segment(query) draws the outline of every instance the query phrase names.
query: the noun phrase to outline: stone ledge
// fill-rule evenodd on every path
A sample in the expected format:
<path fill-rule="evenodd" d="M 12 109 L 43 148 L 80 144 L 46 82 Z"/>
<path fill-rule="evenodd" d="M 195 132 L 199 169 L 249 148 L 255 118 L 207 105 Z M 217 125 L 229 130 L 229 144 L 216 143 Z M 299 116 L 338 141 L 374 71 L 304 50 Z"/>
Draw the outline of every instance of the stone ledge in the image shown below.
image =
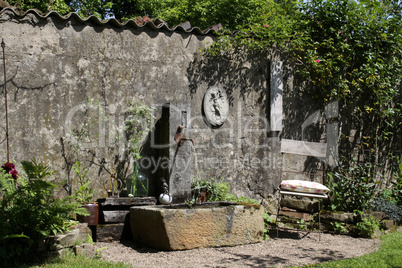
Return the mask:
<path fill-rule="evenodd" d="M 110 198 L 98 199 L 97 201 L 99 205 L 105 208 L 114 207 L 126 207 L 127 209 L 132 206 L 140 206 L 151 205 L 155 205 L 157 201 L 155 197 L 117 197 L 115 198 Z"/>
<path fill-rule="evenodd" d="M 82 250 L 78 249 L 81 254 L 84 254 L 90 257 L 95 255 L 93 245 L 92 248 L 93 254 L 90 246 L 92 242 L 92 232 L 86 223 L 81 223 L 72 227 L 71 231 L 67 233 L 48 237 L 38 242 L 37 248 L 37 252 L 42 255 L 64 256 L 67 252 L 71 251 L 75 252 L 75 248 L 78 246 L 84 245 Z"/>
<path fill-rule="evenodd" d="M 355 221 L 353 213 L 336 212 L 332 212 L 324 211 L 326 212 L 322 212 L 320 216 L 322 222 L 334 222 L 332 221 L 347 223 L 352 223 Z"/>

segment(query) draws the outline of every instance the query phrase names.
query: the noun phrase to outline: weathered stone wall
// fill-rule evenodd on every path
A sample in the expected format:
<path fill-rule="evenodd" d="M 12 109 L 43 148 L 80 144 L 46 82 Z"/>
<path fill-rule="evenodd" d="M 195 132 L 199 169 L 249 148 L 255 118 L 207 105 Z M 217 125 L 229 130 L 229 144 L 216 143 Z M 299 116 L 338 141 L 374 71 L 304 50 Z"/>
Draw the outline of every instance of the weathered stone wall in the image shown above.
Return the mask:
<path fill-rule="evenodd" d="M 192 150 L 192 177 L 222 177 L 231 184 L 233 193 L 259 199 L 267 198 L 279 184 L 282 158 L 279 134 L 269 130 L 270 62 L 280 60 L 279 56 L 273 53 L 240 54 L 229 57 L 204 58 L 199 52 L 212 43 L 214 36 L 145 27 L 116 26 L 112 23 L 105 24 L 97 23 L 93 20 L 81 21 L 74 16 L 64 19 L 52 14 L 42 18 L 32 11 L 21 17 L 8 9 L 0 13 L 0 36 L 6 44 L 6 58 L 9 120 L 10 128 L 11 158 L 17 162 L 35 157 L 42 159 L 56 171 L 57 180 L 76 183 L 71 167 L 76 159 L 70 133 L 81 129 L 84 123 L 88 121 L 92 139 L 82 141 L 79 150 L 83 163 L 90 166 L 97 197 L 105 197 L 103 182 L 110 177 L 106 169 L 124 179 L 132 170 L 132 163 L 122 155 L 123 146 L 121 140 L 116 142 L 116 128 L 123 126 L 125 111 L 130 101 L 142 100 L 149 106 L 155 107 L 155 125 L 163 125 L 162 104 L 189 103 L 191 107 L 191 119 L 188 125 L 187 136 L 194 139 L 196 145 Z M 203 117 L 202 103 L 205 92 L 212 86 L 219 86 L 225 89 L 229 100 L 229 113 L 227 121 L 219 128 L 213 128 L 207 125 Z M 284 107 L 286 130 L 283 135 L 289 137 L 298 132 L 305 115 L 297 118 L 293 109 L 305 108 L 306 114 L 317 107 L 309 106 L 301 107 L 305 101 L 291 91 L 292 78 L 285 85 Z M 151 194 L 157 194 L 159 181 L 155 167 L 160 167 L 163 163 L 153 156 L 161 154 L 152 145 L 153 139 L 173 141 L 173 137 L 161 138 L 163 127 L 155 127 L 145 147 L 143 166 L 147 167 L 152 181 Z M 6 145 L 4 141 L 0 146 L 1 150 L 0 161 L 6 161 Z M 6 122 L 2 119 L 0 123 L 3 132 Z M 4 100 L 3 80 L 1 80 L 2 96 Z M 4 105 L 0 105 L 0 112 L 4 114 Z M 305 159 L 298 164 L 303 169 Z M 88 99 L 92 99 L 93 105 L 88 105 Z M 4 77 L 2 67 L 0 77 Z M 155 161 L 151 165 L 145 161 Z"/>

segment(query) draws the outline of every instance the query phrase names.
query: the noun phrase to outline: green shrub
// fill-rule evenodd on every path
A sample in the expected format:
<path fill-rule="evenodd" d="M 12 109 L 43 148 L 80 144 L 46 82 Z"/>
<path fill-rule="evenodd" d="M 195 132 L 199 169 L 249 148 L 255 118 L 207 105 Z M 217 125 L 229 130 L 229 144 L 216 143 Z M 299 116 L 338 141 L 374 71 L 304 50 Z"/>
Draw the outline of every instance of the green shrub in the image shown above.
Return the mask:
<path fill-rule="evenodd" d="M 364 211 L 372 207 L 373 199 L 377 191 L 376 185 L 379 183 L 375 181 L 373 172 L 374 168 L 369 162 L 361 163 L 357 162 L 354 158 L 347 163 L 341 161 L 337 171 L 328 173 L 328 180 L 326 186 L 331 189 L 330 196 L 330 205 L 326 209 L 333 211 L 339 211 L 352 212 L 356 210 Z"/>
<path fill-rule="evenodd" d="M 373 210 L 377 211 L 384 212 L 389 220 L 394 220 L 398 221 L 402 220 L 402 207 L 398 206 L 397 204 L 393 203 L 389 200 L 386 200 L 380 197 L 375 199 L 373 206 Z"/>
<path fill-rule="evenodd" d="M 347 228 L 346 228 L 344 223 L 340 222 L 332 222 L 330 223 L 332 228 L 332 229 L 334 233 L 339 234 L 344 234 L 348 232 Z"/>
<path fill-rule="evenodd" d="M 394 175 L 394 179 L 395 180 L 391 181 L 392 185 L 391 190 L 391 195 L 392 199 L 398 206 L 402 206 L 402 156 L 398 159 L 397 164 L 397 166 L 395 167 L 393 175 Z"/>
<path fill-rule="evenodd" d="M 362 212 L 358 212 L 362 218 L 360 222 L 359 222 L 352 228 L 352 232 L 353 232 L 360 237 L 371 238 L 373 238 L 377 229 L 378 231 L 380 227 L 380 223 L 371 215 L 363 215 L 363 213 Z"/>

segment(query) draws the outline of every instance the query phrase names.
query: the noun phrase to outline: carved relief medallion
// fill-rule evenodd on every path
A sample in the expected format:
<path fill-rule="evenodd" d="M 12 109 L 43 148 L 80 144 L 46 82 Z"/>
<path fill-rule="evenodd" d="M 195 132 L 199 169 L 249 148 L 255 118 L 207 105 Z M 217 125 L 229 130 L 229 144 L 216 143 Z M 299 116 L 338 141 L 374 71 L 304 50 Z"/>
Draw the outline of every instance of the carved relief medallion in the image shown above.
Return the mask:
<path fill-rule="evenodd" d="M 215 86 L 208 89 L 204 96 L 203 105 L 204 112 L 207 120 L 212 126 L 220 126 L 226 121 L 229 111 L 229 104 L 228 100 L 227 95 L 223 88 Z"/>

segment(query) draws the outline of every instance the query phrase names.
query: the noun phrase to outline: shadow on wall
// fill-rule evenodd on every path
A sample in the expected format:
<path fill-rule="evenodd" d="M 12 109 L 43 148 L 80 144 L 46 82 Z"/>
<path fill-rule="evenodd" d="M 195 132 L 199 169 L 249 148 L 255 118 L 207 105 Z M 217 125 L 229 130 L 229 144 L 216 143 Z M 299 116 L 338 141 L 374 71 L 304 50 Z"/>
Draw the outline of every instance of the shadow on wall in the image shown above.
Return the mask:
<path fill-rule="evenodd" d="M 268 107 L 265 101 L 267 77 L 269 77 L 269 58 L 268 53 L 254 53 L 252 54 L 242 53 L 238 55 L 232 55 L 212 56 L 204 57 L 200 55 L 194 55 L 195 59 L 187 69 L 187 76 L 189 83 L 190 94 L 193 99 L 196 92 L 216 85 L 222 85 L 228 97 L 230 105 L 233 106 L 234 99 L 238 96 L 234 96 L 235 92 L 239 91 L 239 96 L 243 101 L 252 92 L 259 94 L 258 103 L 265 109 Z M 205 84 L 205 88 L 200 85 Z"/>

